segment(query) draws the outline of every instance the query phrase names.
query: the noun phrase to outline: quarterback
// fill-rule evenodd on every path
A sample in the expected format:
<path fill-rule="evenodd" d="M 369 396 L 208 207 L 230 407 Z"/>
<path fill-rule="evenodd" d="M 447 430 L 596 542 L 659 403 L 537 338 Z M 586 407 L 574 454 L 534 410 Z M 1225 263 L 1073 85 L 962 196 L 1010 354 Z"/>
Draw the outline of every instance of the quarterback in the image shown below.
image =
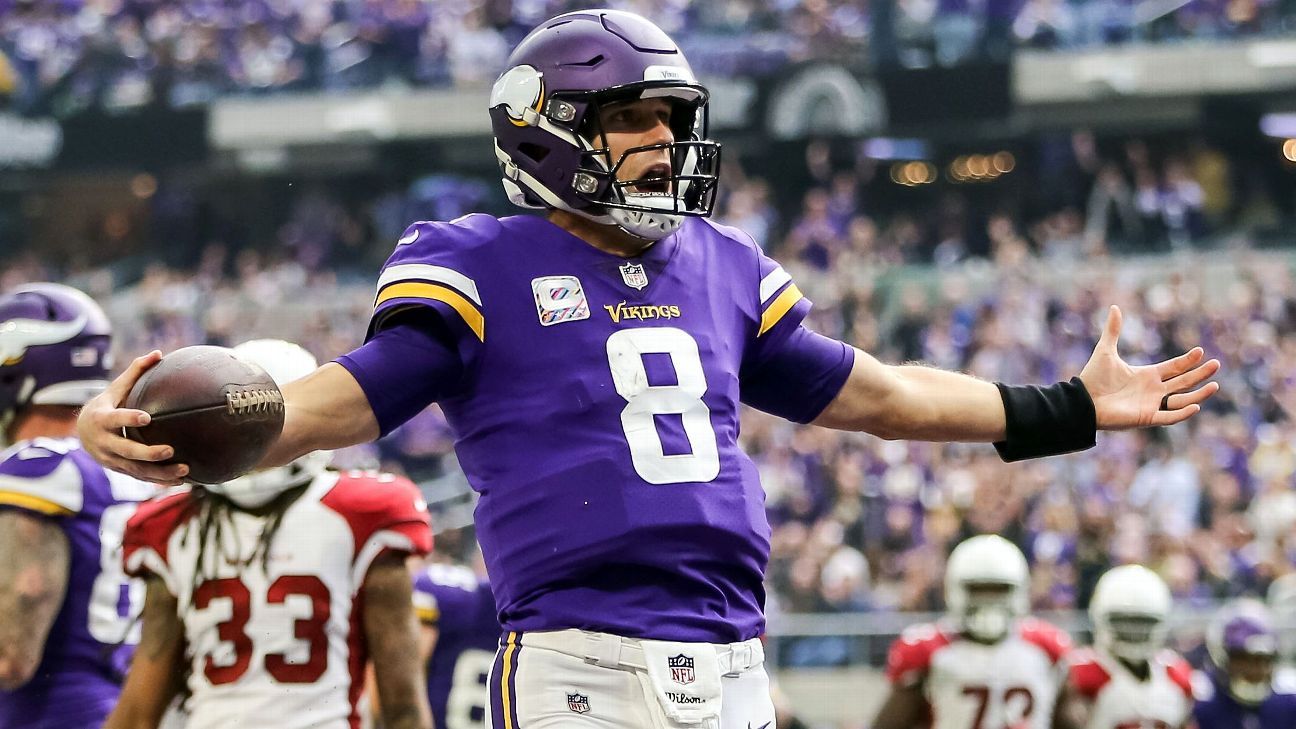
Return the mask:
<path fill-rule="evenodd" d="M 810 305 L 787 273 L 740 231 L 709 222 L 719 176 L 719 145 L 707 138 L 707 93 L 672 40 L 645 18 L 614 10 L 588 10 L 561 15 L 537 27 L 517 46 L 492 92 L 489 112 L 504 186 L 513 202 L 543 215 L 415 223 L 405 231 L 377 281 L 374 312 L 364 345 L 285 389 L 287 421 L 264 466 L 288 462 L 304 453 L 372 440 L 437 401 L 456 431 L 459 462 L 480 496 L 475 522 L 505 635 L 491 680 L 491 721 L 495 727 L 761 726 L 774 720 L 760 641 L 770 531 L 755 467 L 738 447 L 740 402 L 795 421 L 893 438 L 995 442 L 1008 460 L 1089 448 L 1096 430 L 1166 425 L 1186 420 L 1218 387 L 1209 380 L 1219 367 L 1198 348 L 1159 364 L 1131 367 L 1116 354 L 1121 315 L 1114 306 L 1093 356 L 1077 379 L 1044 388 L 1007 386 L 921 366 L 892 366 L 801 326 Z M 183 464 L 162 464 L 166 446 L 145 447 L 121 437 L 120 429 L 147 416 L 119 406 L 134 381 L 161 357 L 155 352 L 138 359 L 80 416 L 82 438 L 104 465 L 163 483 L 176 483 L 187 473 Z"/>

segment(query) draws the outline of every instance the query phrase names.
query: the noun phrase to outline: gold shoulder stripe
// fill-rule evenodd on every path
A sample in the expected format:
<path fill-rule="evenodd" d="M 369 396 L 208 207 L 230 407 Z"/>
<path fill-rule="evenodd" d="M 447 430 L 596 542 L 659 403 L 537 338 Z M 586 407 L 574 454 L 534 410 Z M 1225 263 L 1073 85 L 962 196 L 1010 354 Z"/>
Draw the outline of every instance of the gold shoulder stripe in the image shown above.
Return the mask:
<path fill-rule="evenodd" d="M 431 625 L 436 624 L 439 620 L 440 613 L 438 608 L 434 607 L 416 607 L 415 611 L 417 617 L 420 622 Z"/>
<path fill-rule="evenodd" d="M 375 302 L 375 308 L 387 301 L 399 298 L 419 298 L 440 301 L 452 307 L 462 318 L 467 326 L 472 330 L 479 340 L 484 341 L 484 318 L 481 312 L 469 301 L 457 292 L 449 288 L 434 284 L 418 282 L 403 282 L 390 285 L 380 291 Z"/>
<path fill-rule="evenodd" d="M 5 491 L 0 491 L 0 505 L 8 505 L 15 506 L 40 513 L 53 516 L 67 516 L 73 514 L 72 510 L 51 501 L 27 494 Z"/>
<path fill-rule="evenodd" d="M 758 336 L 762 335 L 772 328 L 799 301 L 804 298 L 802 293 L 795 284 L 790 284 L 782 293 L 777 296 L 766 310 L 762 314 Z"/>

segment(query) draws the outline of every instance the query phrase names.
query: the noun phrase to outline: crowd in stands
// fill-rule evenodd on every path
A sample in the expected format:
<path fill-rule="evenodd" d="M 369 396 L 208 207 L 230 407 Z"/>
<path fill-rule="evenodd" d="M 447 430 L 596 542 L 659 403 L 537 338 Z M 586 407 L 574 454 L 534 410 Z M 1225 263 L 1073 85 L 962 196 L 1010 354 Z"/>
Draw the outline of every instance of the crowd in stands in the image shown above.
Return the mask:
<path fill-rule="evenodd" d="M 1285 174 L 1276 148 L 1259 154 L 1228 154 L 1199 140 L 1098 139 L 1086 131 L 1046 136 L 1022 147 L 1013 169 L 990 184 L 950 184 L 948 163 L 942 180 L 922 188 L 892 185 L 887 168 L 899 164 L 857 155 L 836 155 L 827 143 L 813 142 L 806 147 L 804 192 L 796 199 L 781 199 L 759 178 L 739 181 L 721 206 L 719 213 L 786 257 L 819 270 L 837 269 L 842 263 L 870 265 L 933 264 L 944 267 L 980 257 L 1004 266 L 1034 255 L 1062 264 L 1114 251 L 1141 252 L 1191 249 L 1236 229 L 1264 232 L 1277 229 L 1285 216 Z"/>
<path fill-rule="evenodd" d="M 489 84 L 500 71 L 510 50 L 530 29 L 554 14 L 590 6 L 573 0 L 326 0 L 186 0 L 180 3 L 151 0 L 0 0 L 0 98 L 11 95 L 13 107 L 29 112 L 66 114 L 89 106 L 129 107 L 158 102 L 180 107 L 205 103 L 224 93 L 252 94 L 296 90 Z M 649 15 L 677 38 L 699 72 L 718 75 L 759 74 L 798 60 L 856 52 L 866 33 L 864 3 L 805 0 L 771 3 L 749 0 L 645 2 L 641 0 L 611 0 L 605 5 Z"/>
<path fill-rule="evenodd" d="M 88 108 L 124 109 L 157 103 L 177 107 L 204 104 L 223 94 L 257 94 L 280 91 L 486 84 L 501 70 L 510 49 L 530 28 L 556 13 L 590 6 L 575 0 L 243 0 L 0 0 L 0 104 L 24 113 L 69 115 Z M 649 15 L 680 42 L 699 74 L 760 76 L 806 59 L 831 59 L 849 63 L 956 64 L 986 56 L 1001 57 L 1016 45 L 1068 48 L 1129 41 L 1281 34 L 1292 28 L 1292 10 L 1282 3 L 1245 0 L 1175 4 L 1158 17 L 1140 17 L 1137 5 L 1121 0 L 902 0 L 666 0 L 609 0 L 600 4 Z"/>

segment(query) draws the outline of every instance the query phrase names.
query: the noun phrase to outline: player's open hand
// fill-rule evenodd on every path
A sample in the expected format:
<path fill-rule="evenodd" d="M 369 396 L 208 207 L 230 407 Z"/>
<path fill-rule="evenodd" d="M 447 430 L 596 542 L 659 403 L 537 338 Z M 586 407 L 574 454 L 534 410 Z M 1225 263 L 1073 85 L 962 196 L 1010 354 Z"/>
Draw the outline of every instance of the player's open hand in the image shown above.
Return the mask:
<path fill-rule="evenodd" d="M 1218 391 L 1219 383 L 1209 380 L 1221 368 L 1217 359 L 1204 360 L 1204 349 L 1196 347 L 1177 357 L 1151 365 L 1131 366 L 1120 358 L 1117 347 L 1122 321 L 1121 309 L 1113 305 L 1109 310 L 1106 325 L 1091 357 L 1079 375 L 1093 400 L 1099 430 L 1115 430 L 1170 425 L 1184 421 L 1200 411 L 1202 403 Z"/>
<path fill-rule="evenodd" d="M 160 464 L 175 455 L 172 447 L 167 445 L 147 446 L 124 436 L 124 428 L 145 426 L 149 423 L 150 415 L 144 411 L 120 407 L 139 378 L 162 359 L 161 351 L 154 351 L 138 358 L 101 393 L 86 403 L 78 416 L 77 431 L 83 448 L 103 466 L 139 479 L 165 486 L 177 485 L 188 472 L 187 466 L 180 464 Z"/>

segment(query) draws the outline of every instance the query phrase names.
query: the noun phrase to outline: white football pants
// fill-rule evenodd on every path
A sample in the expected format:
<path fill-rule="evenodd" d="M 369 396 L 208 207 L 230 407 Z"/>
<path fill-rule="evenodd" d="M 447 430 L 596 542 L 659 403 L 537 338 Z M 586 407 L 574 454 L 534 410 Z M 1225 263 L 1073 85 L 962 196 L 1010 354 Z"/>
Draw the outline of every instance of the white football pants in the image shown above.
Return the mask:
<path fill-rule="evenodd" d="M 580 630 L 505 634 L 489 678 L 490 707 L 487 713 L 487 729 L 773 729 L 775 717 L 760 639 L 731 644 L 703 644 L 716 651 L 720 672 L 720 716 L 691 723 L 670 720 L 649 680 L 644 655 L 639 640 Z"/>

